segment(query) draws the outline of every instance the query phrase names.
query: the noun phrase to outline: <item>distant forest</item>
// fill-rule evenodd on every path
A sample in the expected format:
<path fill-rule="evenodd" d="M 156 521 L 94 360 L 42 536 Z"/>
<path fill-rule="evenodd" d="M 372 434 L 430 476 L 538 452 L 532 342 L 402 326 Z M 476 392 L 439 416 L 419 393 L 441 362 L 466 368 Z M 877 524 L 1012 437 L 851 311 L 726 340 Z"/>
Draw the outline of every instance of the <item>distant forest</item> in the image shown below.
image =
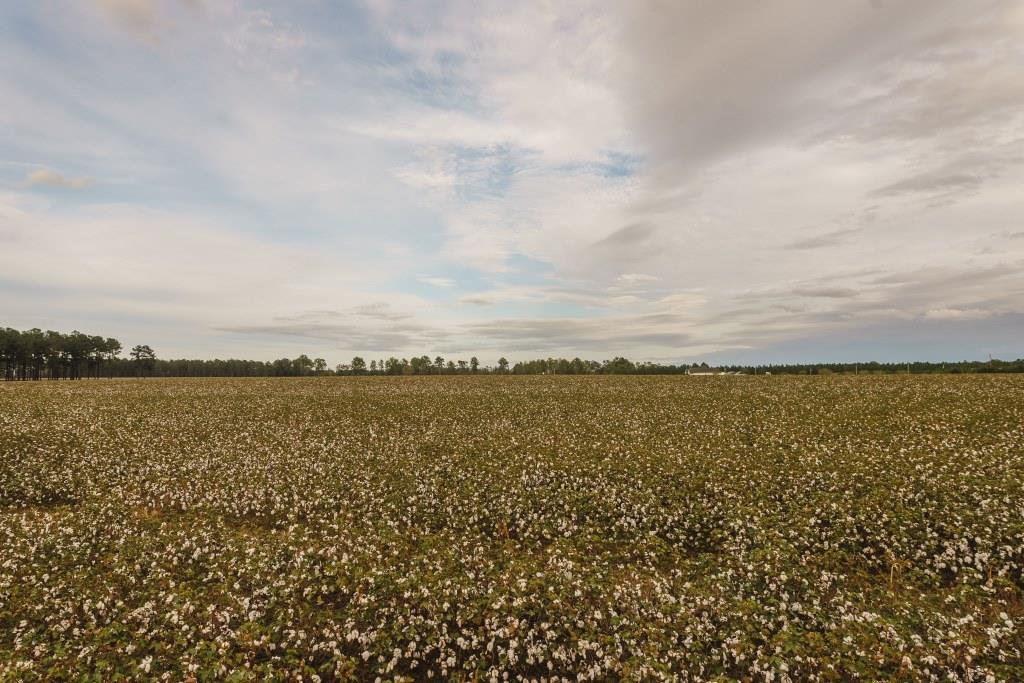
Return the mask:
<path fill-rule="evenodd" d="M 284 358 L 272 361 L 229 360 L 159 359 L 150 345 L 135 345 L 124 358 L 122 344 L 115 338 L 88 335 L 78 331 L 67 334 L 36 329 L 22 331 L 0 327 L 0 366 L 5 380 L 78 379 L 112 377 L 252 377 L 342 375 L 562 374 L 571 375 L 602 374 L 791 374 L 1005 373 L 1024 372 L 1024 359 L 983 361 L 887 363 L 877 362 L 709 366 L 705 363 L 664 364 L 645 362 L 635 363 L 622 357 L 602 361 L 556 358 L 538 359 L 510 364 L 504 357 L 494 366 L 481 366 L 476 357 L 458 360 L 427 356 L 365 360 L 357 356 L 347 363 L 330 368 L 323 358 L 312 359 L 305 354 L 293 359 Z"/>

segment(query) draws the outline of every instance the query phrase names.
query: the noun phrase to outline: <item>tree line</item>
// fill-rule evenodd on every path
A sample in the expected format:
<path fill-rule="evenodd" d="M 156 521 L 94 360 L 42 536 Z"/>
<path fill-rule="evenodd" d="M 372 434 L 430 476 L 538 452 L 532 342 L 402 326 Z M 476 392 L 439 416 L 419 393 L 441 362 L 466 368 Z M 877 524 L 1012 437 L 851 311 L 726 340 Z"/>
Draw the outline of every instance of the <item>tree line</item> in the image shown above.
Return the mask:
<path fill-rule="evenodd" d="M 1009 361 L 994 359 L 987 361 L 884 363 L 875 362 L 804 364 L 730 365 L 713 368 L 706 363 L 674 364 L 634 362 L 622 357 L 602 361 L 558 358 L 534 359 L 511 364 L 502 356 L 494 366 L 482 366 L 476 356 L 466 359 L 445 359 L 442 355 L 364 360 L 360 355 L 331 369 L 323 358 L 311 358 L 305 354 L 293 359 L 283 358 L 271 361 L 240 360 L 158 359 L 150 345 L 135 345 L 125 358 L 121 357 L 122 344 L 115 338 L 89 335 L 76 330 L 68 334 L 37 329 L 22 331 L 0 327 L 0 362 L 5 380 L 76 379 L 107 377 L 253 377 L 343 375 L 450 375 L 467 374 L 558 375 L 723 373 L 740 374 L 865 374 L 995 373 L 1024 372 L 1024 359 Z"/>
<path fill-rule="evenodd" d="M 556 358 L 538 359 L 516 363 L 511 369 L 512 374 L 677 374 L 704 373 L 747 374 L 789 374 L 812 375 L 837 374 L 901 374 L 1024 373 L 1024 359 L 1009 361 L 994 359 L 986 361 L 932 362 L 867 362 L 796 364 L 723 365 L 715 367 L 709 366 L 706 362 L 696 363 L 667 364 L 647 362 L 635 363 L 625 358 L 619 357 L 601 362 L 588 360 Z"/>
<path fill-rule="evenodd" d="M 0 333 L 0 361 L 3 367 L 4 380 L 78 379 L 102 376 L 112 360 L 116 358 L 123 348 L 118 340 L 85 334 L 76 330 L 69 334 L 33 329 L 21 332 L 10 328 L 1 328 Z"/>

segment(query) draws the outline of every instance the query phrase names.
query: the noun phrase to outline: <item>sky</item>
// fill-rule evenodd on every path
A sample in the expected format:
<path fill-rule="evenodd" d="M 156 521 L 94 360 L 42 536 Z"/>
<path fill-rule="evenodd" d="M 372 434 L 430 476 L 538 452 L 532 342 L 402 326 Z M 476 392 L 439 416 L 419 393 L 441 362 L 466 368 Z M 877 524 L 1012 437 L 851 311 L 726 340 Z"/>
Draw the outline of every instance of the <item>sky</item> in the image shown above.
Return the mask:
<path fill-rule="evenodd" d="M 330 361 L 427 354 L 495 361 L 555 356 L 711 363 L 1024 358 L 1024 4 L 1010 1 L 870 0 L 739 2 L 493 2 L 145 0 L 38 0 L 0 5 L 0 326 L 83 331 L 153 346 L 159 357 L 270 359 L 307 353 Z"/>

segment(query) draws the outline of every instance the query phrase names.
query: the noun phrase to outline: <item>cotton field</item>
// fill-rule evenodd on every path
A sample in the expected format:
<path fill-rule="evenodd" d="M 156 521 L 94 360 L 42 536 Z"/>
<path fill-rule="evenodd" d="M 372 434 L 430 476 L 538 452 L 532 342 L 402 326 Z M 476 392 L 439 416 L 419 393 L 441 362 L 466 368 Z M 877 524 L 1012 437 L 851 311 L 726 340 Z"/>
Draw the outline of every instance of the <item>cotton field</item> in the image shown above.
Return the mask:
<path fill-rule="evenodd" d="M 1024 679 L 1024 376 L 864 377 L 470 377 L 147 380 L 17 383 L 0 385 L 0 680 L 546 681 L 662 680 L 825 681 L 866 680 L 1011 681 Z"/>

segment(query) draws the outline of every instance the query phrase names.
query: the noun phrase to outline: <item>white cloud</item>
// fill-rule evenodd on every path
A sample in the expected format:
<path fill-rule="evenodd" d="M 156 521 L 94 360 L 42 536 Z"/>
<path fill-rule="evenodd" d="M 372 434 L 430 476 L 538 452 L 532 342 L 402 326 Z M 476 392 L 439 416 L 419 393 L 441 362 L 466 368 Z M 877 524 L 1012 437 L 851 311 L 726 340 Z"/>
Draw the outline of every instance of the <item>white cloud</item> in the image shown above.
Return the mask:
<path fill-rule="evenodd" d="M 652 282 L 659 280 L 658 277 L 641 273 L 625 273 L 618 276 L 617 281 L 621 283 L 628 284 Z"/>
<path fill-rule="evenodd" d="M 978 320 L 988 318 L 996 314 L 996 311 L 973 309 L 944 308 L 940 309 L 933 309 L 926 311 L 924 317 L 931 320 Z"/>
<path fill-rule="evenodd" d="M 418 278 L 418 281 L 438 288 L 450 288 L 455 286 L 455 281 L 450 278 L 430 276 L 423 276 Z"/>
<path fill-rule="evenodd" d="M 71 189 L 81 189 L 87 187 L 93 183 L 92 179 L 77 177 L 67 177 L 57 172 L 47 169 L 39 169 L 29 173 L 25 179 L 25 185 L 30 187 L 35 186 L 43 186 L 64 188 Z"/>

